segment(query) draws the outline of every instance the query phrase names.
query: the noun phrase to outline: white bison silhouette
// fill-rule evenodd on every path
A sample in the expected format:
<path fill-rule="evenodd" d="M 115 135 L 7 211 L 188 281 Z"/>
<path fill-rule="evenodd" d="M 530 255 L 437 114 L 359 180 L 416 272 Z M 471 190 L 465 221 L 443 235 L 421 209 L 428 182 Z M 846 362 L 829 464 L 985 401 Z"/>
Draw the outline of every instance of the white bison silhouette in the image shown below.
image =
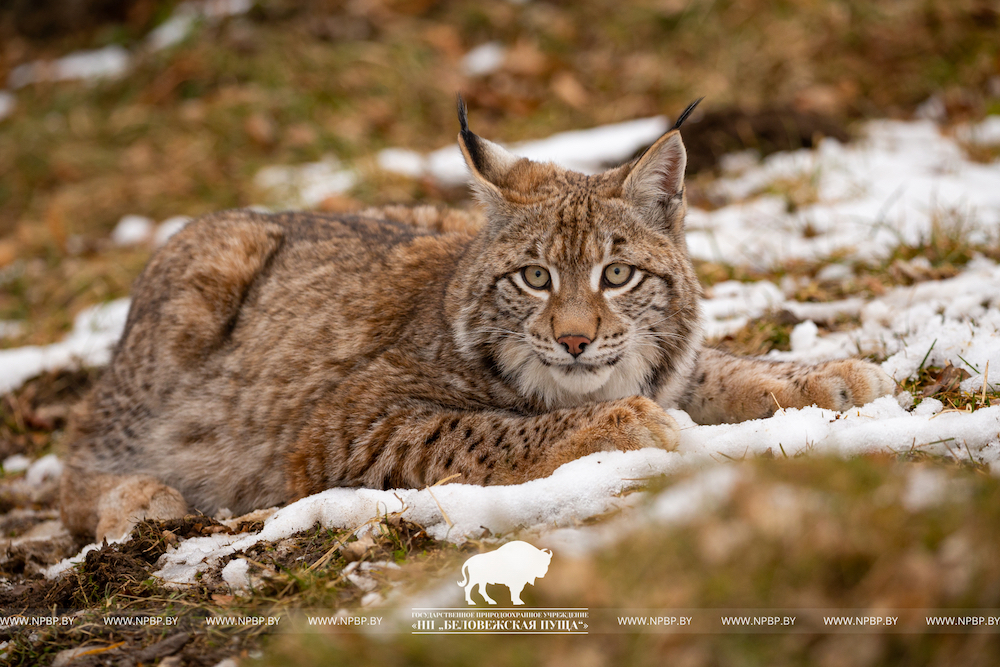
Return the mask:
<path fill-rule="evenodd" d="M 465 596 L 468 604 L 475 605 L 470 593 L 478 584 L 480 593 L 487 603 L 494 605 L 498 603 L 489 597 L 486 591 L 486 584 L 502 584 L 509 588 L 513 604 L 523 605 L 520 595 L 526 585 L 535 583 L 535 579 L 544 577 L 547 572 L 553 553 L 547 549 L 540 550 L 528 543 L 521 541 L 512 541 L 492 552 L 471 556 L 462 567 L 464 580 L 457 584 L 465 587 Z"/>

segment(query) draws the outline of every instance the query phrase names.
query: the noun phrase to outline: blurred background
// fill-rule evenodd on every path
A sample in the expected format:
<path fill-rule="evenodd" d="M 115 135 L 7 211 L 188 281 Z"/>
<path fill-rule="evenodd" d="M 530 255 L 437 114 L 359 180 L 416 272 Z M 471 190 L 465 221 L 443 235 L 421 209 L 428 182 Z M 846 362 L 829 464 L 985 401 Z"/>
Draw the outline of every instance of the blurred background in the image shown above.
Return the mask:
<path fill-rule="evenodd" d="M 466 96 L 475 132 L 505 143 L 544 137 L 559 131 L 664 114 L 672 118 L 696 97 L 706 98 L 685 132 L 697 205 L 699 179 L 711 178 L 719 154 L 748 146 L 766 152 L 810 144 L 820 135 L 847 139 L 858 119 L 928 117 L 944 125 L 1000 112 L 1000 5 L 989 0 L 784 0 L 497 1 L 371 0 L 223 0 L 180 3 L 170 0 L 5 0 L 0 9 L 0 133 L 0 348 L 54 342 L 69 330 L 74 315 L 89 305 L 124 295 L 150 254 L 155 223 L 232 207 L 290 205 L 275 189 L 292 176 L 265 167 L 316 163 L 320 178 L 340 175 L 342 186 L 294 203 L 335 212 L 391 202 L 468 205 L 466 192 L 428 177 L 395 175 L 379 168 L 378 151 L 395 146 L 427 153 L 455 141 L 454 93 Z"/>
<path fill-rule="evenodd" d="M 945 133 L 1000 112 L 1000 4 L 995 0 L 588 0 L 301 0 L 0 0 L 0 349 L 57 342 L 86 308 L 124 296 L 158 244 L 191 217 L 231 207 L 304 208 L 341 213 L 391 203 L 473 207 L 465 188 L 426 169 L 425 156 L 456 141 L 455 93 L 465 96 L 474 132 L 502 143 L 529 141 L 559 132 L 658 116 L 674 117 L 694 99 L 706 98 L 684 128 L 691 203 L 709 210 L 722 155 L 751 148 L 759 155 L 813 145 L 823 136 L 850 142 L 866 119 L 924 119 Z M 781 458 L 744 464 L 742 482 L 713 515 L 673 530 L 651 529 L 549 577 L 554 587 L 533 602 L 600 607 L 886 608 L 1000 605 L 1000 575 L 994 565 L 1000 542 L 1000 484 L 983 467 L 954 465 L 940 489 L 959 476 L 967 492 L 952 503 L 917 514 L 904 506 L 911 488 L 895 459 Z M 526 665 L 541 646 L 546 664 L 582 666 L 613 664 L 753 664 L 995 664 L 1000 651 L 997 635 L 787 635 L 767 638 L 617 634 L 587 644 L 572 640 L 530 644 L 497 637 L 460 642 L 368 641 L 359 634 L 331 644 L 288 634 L 272 643 L 268 664 L 467 664 L 489 655 L 497 664 Z M 55 451 L 67 417 L 99 369 L 49 371 L 0 398 L 0 460 Z M 947 237 L 904 249 L 860 273 L 851 292 L 807 280 L 796 296 L 804 302 L 883 293 L 887 286 L 953 275 L 982 248 Z M 342 580 L 340 560 L 330 572 L 286 572 L 249 602 L 263 613 L 278 604 L 329 608 L 357 605 L 360 595 Z M 141 567 L 87 575 L 86 604 L 129 607 L 142 598 L 172 606 L 178 593 L 148 586 L 147 576 L 166 543 L 156 526 L 154 555 L 140 539 L 132 542 Z M 449 576 L 473 548 L 385 539 L 376 555 L 415 561 L 405 586 Z M 45 492 L 0 490 L 1 533 L 12 538 L 40 518 L 55 519 L 55 482 Z M 174 664 L 214 664 L 232 654 L 257 655 L 258 636 L 201 633 Z M 738 352 L 759 354 L 787 344 L 792 324 L 779 314 L 760 318 L 723 344 Z M 68 536 L 35 553 L 5 551 L 0 568 L 5 582 L 39 577 L 38 568 L 78 549 Z M 14 664 L 40 664 L 92 637 L 84 633 L 29 637 L 0 657 Z M 66 583 L 59 599 L 21 582 L 0 588 L 0 605 L 37 598 L 37 607 L 83 605 Z M 338 536 L 321 530 L 298 541 L 290 553 L 332 554 Z M 190 590 L 178 605 L 228 606 L 234 597 L 208 587 Z M 696 262 L 703 283 L 749 276 L 745 267 Z M 135 652 L 162 639 L 152 630 L 105 636 Z M 1000 144 L 961 143 L 966 157 L 986 163 L 1000 158 Z M 790 210 L 816 196 L 809 182 L 782 193 Z M 785 266 L 760 277 L 776 282 L 785 273 L 814 278 L 819 266 Z M 916 387 L 943 392 L 940 377 L 925 370 Z M 904 261 L 916 258 L 929 267 L 916 277 Z M 900 460 L 936 462 L 911 451 Z M 950 383 L 947 396 L 966 401 Z"/>

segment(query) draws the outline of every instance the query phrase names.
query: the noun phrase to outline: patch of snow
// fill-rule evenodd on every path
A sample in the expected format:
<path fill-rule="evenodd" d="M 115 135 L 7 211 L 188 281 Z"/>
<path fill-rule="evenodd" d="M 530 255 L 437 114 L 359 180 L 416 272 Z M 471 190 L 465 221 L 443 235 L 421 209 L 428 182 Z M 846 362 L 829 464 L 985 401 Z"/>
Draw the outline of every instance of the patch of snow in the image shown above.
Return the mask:
<path fill-rule="evenodd" d="M 609 521 L 585 526 L 550 529 L 535 538 L 534 542 L 563 556 L 580 557 L 610 546 L 622 540 L 639 526 L 657 525 L 661 527 L 687 525 L 728 501 L 738 482 L 747 476 L 739 467 L 728 464 L 710 464 L 704 469 L 696 472 L 688 478 L 655 495 L 635 510 L 627 512 Z M 649 494 L 637 493 L 633 495 L 636 503 Z"/>
<path fill-rule="evenodd" d="M 928 466 L 920 466 L 908 471 L 906 478 L 906 484 L 901 499 L 904 508 L 911 512 L 917 512 L 933 508 L 948 502 L 957 502 L 967 498 L 970 490 L 964 480 L 950 478 L 944 470 Z"/>
<path fill-rule="evenodd" d="M 913 414 L 917 416 L 930 416 L 935 415 L 944 409 L 944 405 L 940 400 L 928 397 L 922 400 L 922 402 L 913 410 Z"/>
<path fill-rule="evenodd" d="M 558 133 L 544 139 L 514 144 L 508 147 L 513 154 L 544 162 L 552 162 L 583 173 L 593 174 L 629 158 L 638 150 L 654 141 L 668 129 L 667 117 L 657 116 L 587 129 Z M 387 149 L 380 154 L 379 166 L 385 170 L 412 176 L 417 166 L 421 165 L 421 173 L 426 173 L 444 185 L 452 187 L 460 186 L 468 181 L 469 175 L 463 156 L 457 146 L 450 145 L 428 154 L 422 163 L 416 159 L 420 155 L 399 149 Z M 380 156 L 390 150 L 388 160 Z"/>
<path fill-rule="evenodd" d="M 185 227 L 193 219 L 189 216 L 173 216 L 161 222 L 156 228 L 153 234 L 153 243 L 155 247 L 159 247 L 163 245 L 175 234 Z"/>
<path fill-rule="evenodd" d="M 14 95 L 6 91 L 0 91 L 0 121 L 2 121 L 10 115 L 12 114 L 16 105 L 16 99 Z"/>
<path fill-rule="evenodd" d="M 656 523 L 663 525 L 677 525 L 690 522 L 707 511 L 722 504 L 730 495 L 740 476 L 735 468 L 728 466 L 718 466 L 707 470 L 689 480 L 680 483 L 662 492 L 656 497 L 648 511 Z"/>
<path fill-rule="evenodd" d="M 228 563 L 221 571 L 221 578 L 235 591 L 241 591 L 250 588 L 250 581 L 248 573 L 249 562 L 241 558 L 235 558 Z"/>
<path fill-rule="evenodd" d="M 16 454 L 6 457 L 2 463 L 2 468 L 5 473 L 18 473 L 27 470 L 31 464 L 33 460 L 29 457 L 22 454 Z"/>
<path fill-rule="evenodd" d="M 148 242 L 154 232 L 155 226 L 154 221 L 147 217 L 129 214 L 124 216 L 120 219 L 112 233 L 111 238 L 114 244 L 118 246 L 128 246 L 139 245 Z"/>
<path fill-rule="evenodd" d="M 771 418 L 732 424 L 697 426 L 681 411 L 670 411 L 682 426 L 679 449 L 674 453 L 652 449 L 594 454 L 561 466 L 551 477 L 513 486 L 482 487 L 460 484 L 448 484 L 421 490 L 330 489 L 298 501 L 274 513 L 259 532 L 243 536 L 215 536 L 190 539 L 175 546 L 162 557 L 156 575 L 175 586 L 193 583 L 197 572 L 217 565 L 222 559 L 264 540 L 273 542 L 319 525 L 332 528 L 357 530 L 373 519 L 395 511 L 424 526 L 432 537 L 459 543 L 485 529 L 505 535 L 521 528 L 560 535 L 563 546 L 571 541 L 572 529 L 585 519 L 634 506 L 636 498 L 620 497 L 646 477 L 683 472 L 753 455 L 793 456 L 804 453 L 847 456 L 915 450 L 962 459 L 974 456 L 989 464 L 1000 458 L 1000 405 L 970 413 L 949 412 L 933 415 L 906 412 L 891 395 L 863 407 L 839 413 L 814 407 L 782 410 Z M 723 465 L 665 491 L 652 503 L 648 519 L 668 524 L 687 520 L 726 498 L 736 479 L 734 470 Z M 615 528 L 610 528 L 606 539 L 613 539 Z M 587 540 L 601 540 L 589 532 Z"/>
<path fill-rule="evenodd" d="M 955 130 L 955 136 L 961 141 L 969 143 L 984 145 L 1000 145 L 1000 115 L 990 115 L 978 124 L 964 125 L 958 126 Z"/>
<path fill-rule="evenodd" d="M 124 327 L 129 307 L 129 299 L 120 299 L 106 304 L 86 309 L 76 316 L 72 332 L 61 342 L 45 346 L 28 346 L 0 351 L 0 394 L 15 389 L 26 380 L 45 371 L 82 365 L 95 366 L 107 364 L 110 359 L 111 349 L 117 341 Z"/>
<path fill-rule="evenodd" d="M 25 329 L 23 322 L 11 320 L 0 320 L 0 339 L 16 337 L 23 333 Z"/>
<path fill-rule="evenodd" d="M 48 454 L 33 462 L 27 469 L 25 476 L 25 480 L 29 486 L 39 486 L 49 480 L 58 479 L 62 473 L 63 465 L 60 459 L 54 454 Z"/>
<path fill-rule="evenodd" d="M 767 281 L 761 281 L 750 283 L 743 283 L 736 281 L 727 281 L 717 284 L 707 291 L 710 297 L 703 301 L 703 312 L 706 319 L 706 335 L 710 338 L 718 338 L 734 332 L 746 325 L 750 320 L 761 316 L 771 310 L 780 309 L 786 300 L 777 286 Z"/>
<path fill-rule="evenodd" d="M 253 0 L 203 0 L 201 4 L 202 10 L 206 16 L 213 18 L 221 18 L 243 14 L 249 11 L 253 6 Z"/>
<path fill-rule="evenodd" d="M 171 47 L 184 41 L 192 31 L 198 20 L 198 14 L 190 8 L 189 3 L 184 3 L 176 9 L 172 15 L 148 34 L 146 38 L 146 46 L 152 51 L 158 51 Z"/>
<path fill-rule="evenodd" d="M 850 266 L 840 263 L 831 263 L 823 267 L 816 275 L 817 280 L 829 282 L 840 282 L 848 280 L 854 276 L 854 273 Z"/>
<path fill-rule="evenodd" d="M 423 155 L 417 152 L 406 149 L 388 148 L 379 152 L 376 159 L 379 167 L 385 171 L 396 173 L 413 178 L 417 178 L 423 176 L 427 168 L 427 162 Z"/>
<path fill-rule="evenodd" d="M 175 584 L 191 583 L 199 570 L 217 563 L 220 559 L 249 547 L 262 540 L 273 542 L 311 528 L 318 523 L 327 527 L 360 529 L 373 518 L 394 512 L 403 512 L 404 517 L 423 526 L 435 538 L 458 542 L 487 528 L 494 533 L 507 533 L 523 526 L 548 526 L 571 525 L 591 517 L 619 509 L 627 504 L 620 495 L 650 477 L 675 472 L 681 468 L 680 454 L 654 449 L 633 452 L 601 452 L 564 465 L 549 477 L 519 485 L 483 487 L 463 484 L 447 484 L 424 490 L 408 489 L 388 490 L 334 488 L 300 500 L 279 510 L 266 521 L 261 531 L 245 536 L 217 535 L 186 540 L 170 550 L 161 558 L 156 576 Z"/>
<path fill-rule="evenodd" d="M 54 61 L 36 61 L 15 67 L 9 75 L 8 83 L 11 88 L 16 89 L 35 83 L 49 81 L 94 80 L 105 78 L 114 78 L 122 76 L 128 71 L 131 63 L 131 56 L 127 50 L 117 45 L 111 45 L 100 49 L 75 52 Z"/>
<path fill-rule="evenodd" d="M 813 361 L 871 354 L 889 357 L 881 367 L 898 382 L 915 376 L 921 365 L 942 367 L 948 363 L 964 368 L 973 375 L 960 385 L 963 391 L 981 391 L 987 362 L 994 369 L 1000 369 L 1000 265 L 983 258 L 971 261 L 966 270 L 953 278 L 894 288 L 880 297 L 872 299 L 860 309 L 861 327 L 818 336 L 801 335 L 794 341 L 791 352 L 771 351 L 767 357 L 779 360 Z M 813 305 L 829 307 L 832 314 L 838 311 L 848 314 L 856 313 L 857 301 L 848 301 Z M 808 313 L 812 305 L 785 301 L 773 307 L 787 309 L 798 315 Z M 755 310 L 749 305 L 730 317 L 756 317 Z M 709 331 L 717 330 L 723 325 L 710 320 Z M 995 380 L 987 382 L 991 391 L 999 385 Z"/>
<path fill-rule="evenodd" d="M 76 555 L 65 559 L 41 571 L 48 580 L 56 578 L 73 567 L 85 561 L 87 554 L 100 549 L 102 545 L 96 543 L 87 545 Z M 119 540 L 109 540 L 109 543 L 121 542 Z"/>
<path fill-rule="evenodd" d="M 480 45 L 474 48 L 463 57 L 460 67 L 464 74 L 472 77 L 485 76 L 498 70 L 502 66 L 507 54 L 506 48 L 498 42 L 492 41 Z"/>
<path fill-rule="evenodd" d="M 253 6 L 253 0 L 207 0 L 200 2 L 184 2 L 177 6 L 170 17 L 147 35 L 145 45 L 150 51 L 157 51 L 171 47 L 185 40 L 192 31 L 199 20 L 204 19 L 215 20 L 248 12 Z"/>
<path fill-rule="evenodd" d="M 790 345 L 792 352 L 801 352 L 802 350 L 815 348 L 818 338 L 818 326 L 811 320 L 807 320 L 795 326 L 790 334 Z"/>
<path fill-rule="evenodd" d="M 355 173 L 342 167 L 340 161 L 329 155 L 321 161 L 292 166 L 277 165 L 263 168 L 256 175 L 254 181 L 256 186 L 268 192 L 270 196 L 290 208 L 313 208 L 329 197 L 341 194 L 353 187 L 357 180 Z"/>
<path fill-rule="evenodd" d="M 692 209 L 688 218 L 688 243 L 693 257 L 732 264 L 768 268 L 791 259 L 822 260 L 838 252 L 860 261 L 880 260 L 902 242 L 915 245 L 929 238 L 935 224 L 963 226 L 972 240 L 991 241 L 1000 225 L 1000 162 L 986 165 L 968 161 L 954 139 L 944 136 L 933 122 L 872 121 L 865 125 L 865 138 L 848 146 L 827 138 L 815 149 L 776 153 L 736 177 L 719 179 L 713 186 L 714 197 L 733 203 L 710 212 Z M 762 192 L 774 191 L 787 181 L 809 184 L 815 191 L 817 202 L 789 212 L 783 198 Z"/>

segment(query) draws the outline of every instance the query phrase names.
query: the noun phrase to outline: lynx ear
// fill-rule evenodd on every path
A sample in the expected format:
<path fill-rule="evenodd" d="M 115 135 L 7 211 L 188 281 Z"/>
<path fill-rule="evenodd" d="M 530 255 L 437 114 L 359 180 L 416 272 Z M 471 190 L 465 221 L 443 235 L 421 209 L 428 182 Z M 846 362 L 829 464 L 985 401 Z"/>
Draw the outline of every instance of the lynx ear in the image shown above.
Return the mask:
<path fill-rule="evenodd" d="M 686 165 L 686 152 L 678 130 L 672 130 L 654 143 L 640 158 L 624 181 L 622 188 L 623 197 L 635 205 L 643 209 L 659 204 L 667 204 L 673 199 L 682 194 L 684 186 L 684 173 Z"/>
<path fill-rule="evenodd" d="M 470 131 L 467 116 L 467 109 L 462 96 L 457 97 L 458 115 L 461 127 L 458 139 L 460 148 L 474 180 L 473 186 L 483 203 L 502 203 L 505 199 L 502 193 L 506 177 L 514 165 L 522 159 L 494 143 L 482 138 Z"/>
<path fill-rule="evenodd" d="M 672 128 L 643 153 L 630 170 L 622 185 L 622 197 L 644 211 L 651 220 L 666 218 L 664 222 L 670 227 L 674 227 L 673 218 L 677 211 L 676 204 L 683 202 L 684 186 L 684 174 L 686 166 L 686 151 L 679 132 L 679 127 L 701 100 L 699 99 L 686 109 Z"/>

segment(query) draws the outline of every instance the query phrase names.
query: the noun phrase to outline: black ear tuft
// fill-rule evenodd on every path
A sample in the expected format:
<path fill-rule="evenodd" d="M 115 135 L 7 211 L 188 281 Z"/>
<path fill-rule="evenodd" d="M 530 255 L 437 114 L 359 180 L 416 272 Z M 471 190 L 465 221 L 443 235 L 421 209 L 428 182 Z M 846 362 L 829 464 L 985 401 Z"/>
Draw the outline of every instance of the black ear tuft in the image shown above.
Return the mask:
<path fill-rule="evenodd" d="M 696 100 L 687 107 L 681 114 L 671 129 L 672 130 L 678 130 L 691 113 L 693 112 L 698 105 L 705 97 L 701 97 Z"/>
<path fill-rule="evenodd" d="M 460 93 L 457 96 L 457 106 L 458 116 L 461 128 L 460 135 L 462 143 L 464 144 L 475 169 L 481 172 L 486 168 L 483 151 L 480 141 L 480 138 L 469 130 L 466 104 Z"/>
<path fill-rule="evenodd" d="M 466 103 L 460 93 L 456 95 L 458 118 L 460 123 L 462 134 L 466 133 L 470 131 L 468 126 L 467 109 Z"/>

